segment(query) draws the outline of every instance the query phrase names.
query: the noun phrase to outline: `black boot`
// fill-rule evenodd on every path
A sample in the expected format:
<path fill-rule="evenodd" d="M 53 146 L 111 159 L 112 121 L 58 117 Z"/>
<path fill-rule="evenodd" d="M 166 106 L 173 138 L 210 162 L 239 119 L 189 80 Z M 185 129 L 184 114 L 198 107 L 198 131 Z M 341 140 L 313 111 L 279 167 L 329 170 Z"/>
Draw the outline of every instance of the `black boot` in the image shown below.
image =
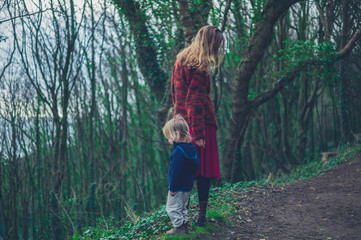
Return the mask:
<path fill-rule="evenodd" d="M 200 201 L 199 204 L 198 213 L 194 216 L 195 224 L 198 226 L 204 226 L 206 222 L 206 217 L 207 201 Z"/>

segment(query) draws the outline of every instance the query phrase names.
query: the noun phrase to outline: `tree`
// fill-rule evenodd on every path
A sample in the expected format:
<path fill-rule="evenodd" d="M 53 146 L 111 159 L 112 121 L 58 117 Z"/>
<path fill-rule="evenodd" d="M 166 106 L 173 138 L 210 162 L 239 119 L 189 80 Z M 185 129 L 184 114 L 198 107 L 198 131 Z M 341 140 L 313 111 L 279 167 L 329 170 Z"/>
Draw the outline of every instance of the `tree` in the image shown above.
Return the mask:
<path fill-rule="evenodd" d="M 76 21 L 74 1 L 70 0 L 69 3 L 58 3 L 50 2 L 51 15 L 44 15 L 43 11 L 44 5 L 40 1 L 37 6 L 39 14 L 32 16 L 28 10 L 29 6 L 24 2 L 20 2 L 8 3 L 8 13 L 11 16 L 15 42 L 27 77 L 36 91 L 41 101 L 48 106 L 51 112 L 55 127 L 55 135 L 52 142 L 53 146 L 53 153 L 51 166 L 52 176 L 52 201 L 51 205 L 52 215 L 52 225 L 54 233 L 54 238 L 62 239 L 63 230 L 60 217 L 61 211 L 58 202 L 62 197 L 64 172 L 68 162 L 67 153 L 68 123 L 68 109 L 70 96 L 72 89 L 80 71 L 83 52 L 78 50 L 76 45 L 79 38 L 79 27 L 84 16 L 83 14 L 79 23 Z M 51 37 L 47 32 L 47 25 L 50 21 L 55 32 Z M 26 18 L 19 18 L 18 20 L 13 16 L 20 15 L 26 15 Z M 21 32 L 16 26 L 19 19 L 21 26 Z M 27 43 L 24 39 L 28 39 L 30 43 L 30 47 Z M 32 70 L 35 66 L 36 71 Z"/>
<path fill-rule="evenodd" d="M 259 62 L 270 43 L 272 38 L 272 33 L 274 25 L 278 19 L 291 6 L 298 1 L 270 1 L 265 4 L 260 20 L 256 25 L 253 33 L 249 40 L 244 56 L 238 66 L 233 84 L 232 95 L 231 120 L 226 140 L 225 147 L 223 154 L 225 180 L 230 181 L 236 177 L 237 171 L 232 173 L 232 169 L 238 170 L 238 168 L 233 166 L 235 162 L 235 156 L 236 146 L 243 142 L 245 130 L 253 110 L 270 99 L 286 85 L 294 79 L 305 66 L 316 63 L 314 61 L 302 62 L 291 71 L 285 74 L 282 78 L 277 81 L 273 89 L 263 92 L 250 101 L 248 98 L 249 94 L 249 86 L 250 80 Z M 359 32 L 360 28 L 354 35 L 349 43 L 348 51 L 351 51 L 353 43 L 359 38 Z M 343 58 L 346 47 L 337 53 L 339 58 Z"/>

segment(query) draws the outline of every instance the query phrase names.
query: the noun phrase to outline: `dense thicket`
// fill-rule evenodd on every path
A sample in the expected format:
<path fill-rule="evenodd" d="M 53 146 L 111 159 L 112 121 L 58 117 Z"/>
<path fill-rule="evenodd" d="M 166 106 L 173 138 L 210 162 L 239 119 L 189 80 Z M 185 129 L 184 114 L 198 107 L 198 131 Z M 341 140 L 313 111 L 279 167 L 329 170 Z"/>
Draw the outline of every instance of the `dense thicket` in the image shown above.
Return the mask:
<path fill-rule="evenodd" d="M 361 86 L 360 43 L 361 10 L 357 0 L 294 0 L 290 1 L 230 0 L 225 1 L 211 0 L 186 1 L 140 0 L 33 1 L 7 0 L 0 4 L 0 137 L 0 239 L 63 239 L 93 224 L 120 224 L 125 217 L 136 218 L 140 212 L 152 210 L 156 205 L 164 203 L 167 189 L 168 160 L 171 150 L 161 133 L 162 123 L 172 114 L 169 81 L 172 67 L 177 53 L 188 44 L 198 29 L 207 24 L 218 26 L 224 33 L 226 40 L 226 55 L 220 69 L 212 73 L 212 96 L 219 124 L 218 137 L 223 181 L 241 181 L 261 178 L 266 175 L 292 171 L 295 166 L 320 157 L 320 152 L 337 150 L 344 145 L 352 144 L 360 136 L 361 96 L 358 90 Z"/>

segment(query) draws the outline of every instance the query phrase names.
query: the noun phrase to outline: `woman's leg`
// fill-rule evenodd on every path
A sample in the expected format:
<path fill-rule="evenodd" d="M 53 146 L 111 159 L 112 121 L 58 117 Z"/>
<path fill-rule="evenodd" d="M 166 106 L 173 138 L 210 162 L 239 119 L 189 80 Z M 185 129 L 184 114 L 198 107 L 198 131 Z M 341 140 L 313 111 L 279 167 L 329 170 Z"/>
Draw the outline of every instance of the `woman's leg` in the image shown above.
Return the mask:
<path fill-rule="evenodd" d="M 206 177 L 200 176 L 199 176 L 197 180 L 197 184 L 199 203 L 198 214 L 196 217 L 195 222 L 196 220 L 196 225 L 200 226 L 204 226 L 206 222 L 206 212 L 208 200 L 210 185 L 210 181 L 211 179 Z"/>
<path fill-rule="evenodd" d="M 197 183 L 198 195 L 199 201 L 208 201 L 209 191 L 210 187 L 210 183 L 211 179 L 206 177 L 200 176 L 197 179 Z"/>

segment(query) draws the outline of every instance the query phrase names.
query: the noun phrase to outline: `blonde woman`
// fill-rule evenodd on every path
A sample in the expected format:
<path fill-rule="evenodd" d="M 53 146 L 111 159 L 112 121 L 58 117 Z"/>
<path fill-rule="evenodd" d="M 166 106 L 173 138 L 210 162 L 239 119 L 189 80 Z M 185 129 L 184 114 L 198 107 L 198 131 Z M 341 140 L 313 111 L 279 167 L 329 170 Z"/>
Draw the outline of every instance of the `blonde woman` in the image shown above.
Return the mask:
<path fill-rule="evenodd" d="M 166 207 L 167 212 L 172 222 L 173 228 L 166 233 L 169 235 L 180 235 L 188 233 L 188 206 L 190 194 L 193 187 L 195 174 L 200 165 L 195 146 L 191 142 L 189 128 L 184 118 L 177 114 L 174 118 L 167 122 L 163 128 L 163 132 L 170 144 L 174 146 L 174 150 L 170 157 L 169 176 L 169 189 Z"/>
<path fill-rule="evenodd" d="M 218 125 L 213 105 L 209 95 L 211 86 L 210 77 L 210 67 L 217 68 L 221 61 L 220 53 L 223 53 L 224 39 L 223 35 L 217 27 L 211 26 L 205 26 L 198 31 L 190 46 L 182 50 L 178 55 L 172 71 L 172 95 L 174 106 L 174 115 L 179 114 L 185 118 L 190 128 L 191 137 L 193 142 L 196 146 L 200 162 L 200 167 L 196 174 L 199 204 L 198 213 L 195 217 L 196 224 L 200 226 L 204 225 L 206 221 L 206 213 L 210 184 L 211 179 L 219 179 L 220 175 L 218 153 L 218 148 L 216 136 L 216 132 Z"/>

